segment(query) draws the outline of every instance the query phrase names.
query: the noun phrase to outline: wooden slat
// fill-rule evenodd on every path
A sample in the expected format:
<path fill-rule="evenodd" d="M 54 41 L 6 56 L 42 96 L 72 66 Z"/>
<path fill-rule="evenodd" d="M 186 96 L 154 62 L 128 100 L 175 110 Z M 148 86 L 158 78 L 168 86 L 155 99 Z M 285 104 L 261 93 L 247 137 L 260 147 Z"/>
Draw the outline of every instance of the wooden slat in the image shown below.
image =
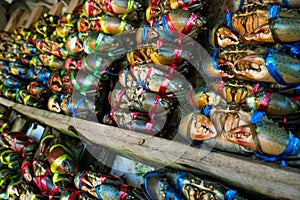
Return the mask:
<path fill-rule="evenodd" d="M 32 25 L 39 19 L 41 15 L 45 12 L 46 8 L 42 6 L 36 6 L 32 11 L 25 25 L 23 26 L 26 28 L 30 28 L 31 26 Z"/>
<path fill-rule="evenodd" d="M 60 16 L 62 12 L 62 10 L 64 7 L 65 6 L 64 3 L 60 2 L 58 2 L 52 6 L 48 13 L 50 15 Z"/>
<path fill-rule="evenodd" d="M 75 8 L 82 3 L 83 3 L 83 0 L 70 0 L 69 4 L 68 2 L 68 7 L 67 7 L 65 12 L 68 13 L 72 13 Z"/>
<path fill-rule="evenodd" d="M 27 18 L 28 18 L 29 12 L 28 10 L 24 10 L 24 11 L 20 17 L 18 22 L 16 26 L 17 27 L 21 27 L 24 23 Z"/>
<path fill-rule="evenodd" d="M 160 138 L 100 124 L 55 113 L 48 111 L 25 106 L 12 102 L 0 97 L 0 103 L 6 106 L 10 106 L 15 110 L 28 117 L 53 127 L 59 130 L 67 131 L 70 126 L 74 127 L 80 133 L 83 140 L 113 149 L 123 155 L 151 161 L 166 166 L 166 165 L 177 168 L 192 171 L 203 171 L 238 188 L 242 188 L 277 199 L 300 199 L 300 170 L 295 168 L 283 167 L 270 163 L 264 163 L 259 161 L 255 161 L 239 156 L 223 153 L 219 153 L 201 150 L 198 148 L 190 147 L 182 143 L 167 140 Z"/>
<path fill-rule="evenodd" d="M 19 21 L 20 17 L 23 13 L 26 10 L 19 8 L 17 9 L 11 13 L 9 21 L 7 23 L 7 25 L 6 25 L 4 30 L 8 32 L 11 32 L 16 28 Z"/>
<path fill-rule="evenodd" d="M 4 30 L 7 23 L 7 18 L 6 18 L 3 6 L 2 6 L 0 2 L 0 30 Z"/>

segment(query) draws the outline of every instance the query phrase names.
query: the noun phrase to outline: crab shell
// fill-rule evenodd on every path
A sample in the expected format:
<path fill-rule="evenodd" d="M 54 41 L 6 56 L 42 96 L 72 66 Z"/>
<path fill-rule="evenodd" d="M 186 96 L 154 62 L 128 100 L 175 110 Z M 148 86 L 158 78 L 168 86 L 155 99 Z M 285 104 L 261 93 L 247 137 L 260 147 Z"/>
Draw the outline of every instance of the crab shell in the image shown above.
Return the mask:
<path fill-rule="evenodd" d="M 75 174 L 78 172 L 78 167 L 73 160 L 69 158 L 65 158 L 65 159 L 61 161 L 59 160 L 62 156 L 67 155 L 68 155 L 64 148 L 63 148 L 60 146 L 49 145 L 47 149 L 46 148 L 45 156 L 47 160 L 51 166 L 51 170 L 53 173 L 66 174 L 74 175 Z M 59 164 L 56 168 L 52 168 L 52 165 L 58 164 L 56 162 L 60 163 Z"/>
<path fill-rule="evenodd" d="M 171 186 L 177 188 L 179 187 L 178 183 L 181 183 L 181 188 L 179 188 L 180 192 L 182 193 L 184 198 L 189 199 L 220 199 L 224 199 L 225 197 L 225 193 L 228 189 L 228 188 L 219 183 L 200 176 L 196 176 L 190 173 L 180 172 L 174 171 L 167 169 L 165 172 L 167 179 Z"/>

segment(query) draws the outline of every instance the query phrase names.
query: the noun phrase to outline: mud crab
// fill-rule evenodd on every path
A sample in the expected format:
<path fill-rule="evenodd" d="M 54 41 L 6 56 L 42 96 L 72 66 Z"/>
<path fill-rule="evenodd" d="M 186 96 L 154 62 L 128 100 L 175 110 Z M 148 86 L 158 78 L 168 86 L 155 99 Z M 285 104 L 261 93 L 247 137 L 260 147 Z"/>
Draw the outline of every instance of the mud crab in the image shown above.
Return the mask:
<path fill-rule="evenodd" d="M 241 45 L 241 50 L 231 50 L 232 48 L 221 49 L 222 53 L 217 53 L 216 61 L 209 62 L 205 65 L 204 69 L 208 75 L 215 77 L 226 78 L 234 78 L 250 80 L 258 82 L 269 82 L 276 83 L 280 84 L 284 86 L 291 85 L 296 85 L 300 83 L 300 76 L 299 69 L 300 59 L 291 56 L 273 49 L 269 48 L 269 49 L 258 46 L 253 47 L 249 46 Z M 223 53 L 224 51 L 227 55 Z"/>
<path fill-rule="evenodd" d="M 50 165 L 50 169 L 52 173 L 62 174 L 75 175 L 78 171 L 78 167 L 72 151 L 67 147 L 62 144 L 61 142 L 56 139 L 54 135 L 49 134 L 42 138 L 40 144 L 39 151 L 39 155 L 41 156 L 45 156 L 45 157 Z"/>
<path fill-rule="evenodd" d="M 144 175 L 144 189 L 146 193 L 150 199 L 159 199 L 159 200 L 168 198 L 177 200 L 182 199 L 241 199 L 245 199 L 239 195 L 236 190 L 230 189 L 222 184 L 204 177 L 194 175 L 190 173 L 182 171 L 178 171 L 169 169 L 159 171 L 153 171 L 149 172 Z"/>
<path fill-rule="evenodd" d="M 300 21 L 300 15 L 296 11 L 290 10 L 283 8 L 279 9 L 279 7 L 274 6 L 262 5 L 258 5 L 252 4 L 252 5 L 243 7 L 233 12 L 231 16 L 227 18 L 226 24 L 219 24 L 214 27 L 212 31 L 210 36 L 210 40 L 212 44 L 217 47 L 219 46 L 224 47 L 230 45 L 237 44 L 241 42 L 244 43 L 258 44 L 267 43 L 280 43 L 295 42 L 300 40 L 299 28 L 296 24 Z"/>
<path fill-rule="evenodd" d="M 23 157 L 32 156 L 37 146 L 37 141 L 33 138 L 26 135 L 26 133 L 22 132 L 2 132 L 1 134 L 0 141 L 1 145 L 5 147 L 10 148 L 17 152 L 18 153 Z"/>
<path fill-rule="evenodd" d="M 215 148 L 216 149 L 229 152 L 245 154 L 248 154 L 252 151 L 240 145 L 231 144 L 220 134 L 223 132 L 227 132 L 231 130 L 236 127 L 244 125 L 249 125 L 251 118 L 251 113 L 245 112 L 241 109 L 237 110 L 231 110 L 228 108 L 221 108 L 219 104 L 218 107 L 212 106 L 206 115 L 206 116 L 199 111 L 192 112 L 182 118 L 179 124 L 179 132 L 181 136 L 188 140 L 197 141 L 203 141 L 205 144 Z"/>
<path fill-rule="evenodd" d="M 77 189 L 87 192 L 96 198 L 105 199 L 141 199 L 145 199 L 145 197 L 140 189 L 136 188 L 126 185 L 122 179 L 116 176 L 108 174 L 104 174 L 98 171 L 83 171 L 85 172 L 80 172 L 76 175 L 74 179 L 74 183 Z"/>
<path fill-rule="evenodd" d="M 279 127 L 278 125 L 271 121 L 265 119 L 260 122 L 253 124 L 243 125 L 226 132 L 223 132 L 222 135 L 225 139 L 233 143 L 238 144 L 250 149 L 254 150 L 263 155 L 275 156 L 279 156 L 278 159 L 283 159 L 290 156 L 299 158 L 300 146 L 300 140 L 291 133 L 287 132 L 283 127 Z M 288 148 L 286 147 L 291 146 Z M 276 159 L 273 160 L 276 161 Z"/>
<path fill-rule="evenodd" d="M 180 94 L 185 92 L 186 89 L 190 89 L 191 86 L 184 76 L 179 73 L 175 70 L 174 66 L 157 65 L 149 64 L 133 66 L 129 69 L 123 69 L 119 75 L 119 81 L 122 87 L 133 88 L 143 88 L 146 90 L 154 92 L 167 93 L 173 92 L 174 93 L 180 97 Z"/>

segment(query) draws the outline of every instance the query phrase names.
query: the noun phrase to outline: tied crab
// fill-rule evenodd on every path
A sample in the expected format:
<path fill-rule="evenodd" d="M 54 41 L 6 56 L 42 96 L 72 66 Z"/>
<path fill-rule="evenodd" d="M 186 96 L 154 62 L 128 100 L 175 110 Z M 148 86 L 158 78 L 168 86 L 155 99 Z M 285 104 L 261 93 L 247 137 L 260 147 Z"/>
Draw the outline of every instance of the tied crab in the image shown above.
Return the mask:
<path fill-rule="evenodd" d="M 139 188 L 132 187 L 125 184 L 123 179 L 113 175 L 108 174 L 104 174 L 98 171 L 82 171 L 78 172 L 74 178 L 74 183 L 77 189 L 82 191 L 87 192 L 94 197 L 100 199 L 120 199 L 124 200 L 129 199 L 146 199 L 142 192 Z"/>
<path fill-rule="evenodd" d="M 175 66 L 171 66 L 148 64 L 144 64 L 146 65 L 131 66 L 131 68 L 122 70 L 119 75 L 119 82 L 122 87 L 131 88 L 142 88 L 148 91 L 163 93 L 172 93 L 176 94 L 178 98 L 182 97 L 186 90 L 190 90 L 191 86 L 184 76 L 179 73 L 175 70 Z"/>
<path fill-rule="evenodd" d="M 262 5 L 264 6 L 256 5 L 252 5 L 250 6 L 246 6 L 233 12 L 231 16 L 227 20 L 224 24 L 219 24 L 214 27 L 212 31 L 210 36 L 210 40 L 213 45 L 217 47 L 224 47 L 230 45 L 238 44 L 239 42 L 246 43 L 256 44 L 269 43 L 281 43 L 296 42 L 300 40 L 299 27 L 297 23 L 299 24 L 300 20 L 300 15 L 296 11 L 283 8 L 279 9 L 279 7 L 274 6 Z"/>
<path fill-rule="evenodd" d="M 112 108 L 109 114 L 105 115 L 103 119 L 103 123 L 116 126 L 120 128 L 128 129 L 133 131 L 142 132 L 140 133 L 154 134 L 159 133 L 163 128 L 165 120 L 159 119 L 161 120 L 156 121 L 154 121 L 158 123 L 153 123 L 153 121 L 147 113 L 143 113 L 134 111 L 128 111 L 121 109 Z"/>
<path fill-rule="evenodd" d="M 121 33 L 125 31 L 131 31 L 135 28 L 132 25 L 114 16 L 109 16 L 103 15 L 100 17 L 91 17 L 89 18 L 82 16 L 77 23 L 77 30 L 82 33 L 83 32 L 93 31 L 100 32 L 106 34 L 117 34 Z"/>
<path fill-rule="evenodd" d="M 137 90 L 133 89 L 116 89 L 116 88 L 111 92 L 110 97 L 110 102 L 112 107 L 116 108 L 136 110 L 140 112 L 152 113 L 156 115 L 164 114 L 165 113 L 170 113 L 175 107 L 176 109 L 176 99 L 171 95 L 165 95 L 165 96 L 150 92 L 144 91 L 141 92 Z"/>
<path fill-rule="evenodd" d="M 50 199 L 54 199 L 60 196 L 61 192 L 62 192 L 64 187 L 71 183 L 72 179 L 70 177 L 56 176 L 52 173 L 48 167 L 47 163 L 43 162 L 42 160 L 36 159 L 25 159 L 22 164 L 21 169 L 21 174 L 23 178 L 23 180 L 28 184 L 26 185 L 30 185 L 34 186 L 34 190 L 38 190 L 43 194 L 41 195 L 46 196 Z"/>
<path fill-rule="evenodd" d="M 212 106 L 206 115 L 202 114 L 200 111 L 196 111 L 184 116 L 181 120 L 179 124 L 179 133 L 185 138 L 194 142 L 199 141 L 195 143 L 196 146 L 198 142 L 206 143 L 205 144 L 219 150 L 236 153 L 247 154 L 252 151 L 242 146 L 234 144 L 227 141 L 221 134 L 223 132 L 227 132 L 237 127 L 250 124 L 251 114 L 246 112 L 241 109 L 237 110 L 231 110 L 225 106 L 227 108 L 222 108 L 220 104 L 218 107 Z"/>
<path fill-rule="evenodd" d="M 243 197 L 239 196 L 236 190 L 229 189 L 229 188 L 215 181 L 210 180 L 207 178 L 202 177 L 193 175 L 193 174 L 181 171 L 177 171 L 169 169 L 166 169 L 162 171 L 153 171 L 149 172 L 144 175 L 144 189 L 149 198 L 152 199 L 162 200 L 171 198 L 175 200 L 183 199 L 187 199 L 191 200 L 194 199 L 212 199 L 216 200 L 227 199 L 243 199 Z"/>
<path fill-rule="evenodd" d="M 105 15 L 117 16 L 121 18 L 128 21 L 137 20 L 139 16 L 139 14 L 143 9 L 144 6 L 142 2 L 132 0 L 126 1 L 128 0 L 87 0 L 83 5 L 83 12 L 87 15 L 91 17 Z"/>
<path fill-rule="evenodd" d="M 13 149 L 14 151 L 18 153 L 23 157 L 25 157 L 30 156 L 34 154 L 34 151 L 37 146 L 37 141 L 33 138 L 26 135 L 26 133 L 22 132 L 2 132 L 0 138 L 0 144 L 4 147 Z"/>
<path fill-rule="evenodd" d="M 226 186 L 220 183 L 198 175 L 197 176 L 191 173 L 166 169 L 164 173 L 168 181 L 172 187 L 177 188 L 179 194 L 183 197 L 187 199 L 224 199 L 228 198 L 233 200 L 244 199 L 244 198 L 240 196 L 236 190 L 230 189 Z"/>
<path fill-rule="evenodd" d="M 152 48 L 141 48 L 138 50 L 134 50 L 127 53 L 127 59 L 128 63 L 132 66 L 145 64 L 149 63 L 153 63 L 159 65 L 167 65 L 178 64 L 177 68 L 176 69 L 181 71 L 184 72 L 189 70 L 183 67 L 184 66 L 188 64 L 182 62 L 191 61 L 195 57 L 185 49 L 175 47 L 171 46 L 169 47 L 161 46 L 157 48 L 156 47 Z M 178 66 L 182 64 L 183 66 Z"/>
<path fill-rule="evenodd" d="M 71 150 L 55 138 L 55 136 L 50 134 L 42 138 L 40 145 L 39 151 L 39 155 L 41 156 L 45 156 L 46 159 L 50 165 L 50 169 L 52 173 L 73 175 L 77 173 L 78 172 L 78 168 L 74 154 Z"/>
<path fill-rule="evenodd" d="M 108 55 L 108 57 L 111 53 L 113 56 L 118 57 L 119 55 L 123 55 L 127 52 L 126 48 L 125 48 L 127 44 L 131 44 L 131 41 L 127 39 L 124 40 L 124 37 L 121 38 L 121 37 L 103 34 L 104 33 L 99 33 L 95 31 L 89 31 L 83 43 L 83 49 L 85 53 L 90 54 L 94 53 L 97 54 L 101 54 L 101 56 Z M 110 53 L 109 55 L 108 52 Z"/>
<path fill-rule="evenodd" d="M 197 14 L 181 9 L 177 9 L 175 10 L 171 10 L 161 16 L 161 19 L 154 20 L 155 25 L 156 29 L 158 35 L 163 38 L 170 41 L 174 41 L 174 39 L 179 39 L 178 43 L 185 35 L 192 37 L 190 38 L 196 38 L 200 32 L 206 30 L 206 18 Z"/>
<path fill-rule="evenodd" d="M 275 49 L 266 48 L 259 46 L 239 45 L 237 50 L 231 50 L 233 47 L 221 49 L 220 53 L 218 52 L 212 62 L 208 62 L 204 67 L 204 69 L 208 75 L 215 77 L 224 78 L 236 78 L 249 80 L 259 82 L 277 83 L 284 86 L 292 85 L 296 85 L 300 83 L 300 67 L 299 69 L 300 60 L 296 58 L 283 53 Z"/>
<path fill-rule="evenodd" d="M 60 99 L 60 109 L 58 109 L 58 111 L 62 110 L 66 115 L 69 115 L 73 117 L 77 117 L 85 119 L 89 118 L 90 115 L 94 115 L 95 113 L 95 105 L 85 96 L 78 94 L 73 93 L 75 94 L 71 95 L 67 95 L 61 94 Z"/>
<path fill-rule="evenodd" d="M 300 140 L 290 132 L 279 126 L 273 122 L 266 119 L 264 119 L 259 122 L 255 124 L 245 125 L 235 128 L 227 132 L 222 133 L 223 138 L 235 144 L 241 145 L 245 147 L 254 151 L 254 153 L 264 161 L 283 161 L 291 159 L 288 163 L 292 165 L 298 162 L 292 160 L 299 160 L 300 150 Z"/>
<path fill-rule="evenodd" d="M 298 99 L 296 98 L 290 98 L 283 95 L 279 93 L 271 92 L 264 91 L 257 94 L 246 97 L 246 105 L 252 109 L 262 111 L 269 115 L 289 115 L 294 114 L 299 112 L 300 108 L 300 103 Z"/>

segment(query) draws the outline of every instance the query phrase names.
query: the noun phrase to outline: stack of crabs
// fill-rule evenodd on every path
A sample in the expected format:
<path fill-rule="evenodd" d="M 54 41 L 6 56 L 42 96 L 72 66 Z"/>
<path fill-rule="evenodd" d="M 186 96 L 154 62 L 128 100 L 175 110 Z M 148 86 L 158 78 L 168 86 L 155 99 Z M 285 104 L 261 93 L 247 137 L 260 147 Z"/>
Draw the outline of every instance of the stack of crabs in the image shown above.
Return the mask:
<path fill-rule="evenodd" d="M 300 22 L 300 16 L 297 9 L 300 5 L 298 1 L 255 1 L 241 1 L 239 6 L 231 12 L 228 11 L 221 21 L 214 26 L 209 35 L 210 42 L 214 49 L 211 62 L 207 62 L 203 70 L 214 82 L 198 90 L 197 98 L 202 111 L 192 113 L 182 119 L 191 123 L 181 124 L 180 128 L 186 137 L 198 141 L 203 141 L 213 145 L 216 149 L 243 154 L 256 155 L 259 159 L 278 163 L 282 165 L 299 166 L 300 145 L 299 136 L 299 116 L 300 100 L 299 96 L 300 68 L 299 50 L 300 38 L 299 28 L 295 23 Z"/>
<path fill-rule="evenodd" d="M 31 120 L 7 107 L 0 106 L 1 131 L 0 136 L 0 199 L 18 199 L 22 200 L 33 199 L 57 199 L 66 200 L 81 199 L 85 200 L 94 199 L 104 199 L 117 200 L 136 199 L 140 200 L 151 199 L 212 199 L 244 199 L 237 191 L 229 188 L 219 183 L 204 176 L 195 175 L 191 173 L 168 168 L 159 170 L 144 172 L 144 181 L 142 185 L 138 186 L 134 186 L 127 184 L 126 179 L 120 177 L 112 174 L 100 164 L 85 150 L 84 145 L 76 135 L 66 135 L 53 128 L 47 127 L 38 135 L 30 133 L 33 131 L 28 129 L 28 124 L 33 124 L 38 125 L 37 122 Z"/>
<path fill-rule="evenodd" d="M 209 7 L 205 1 L 161 1 L 157 0 L 145 1 L 130 1 L 87 0 L 71 13 L 65 13 L 60 17 L 44 14 L 30 29 L 16 28 L 12 33 L 0 32 L 0 95 L 23 104 L 102 123 L 171 139 L 178 135 L 196 145 L 208 144 L 218 150 L 247 155 L 255 155 L 265 161 L 279 162 L 283 165 L 299 165 L 299 106 L 299 77 L 300 63 L 299 56 L 300 34 L 295 22 L 300 21 L 300 16 L 297 10 L 297 1 L 273 4 L 273 1 L 242 1 L 240 6 L 233 11 L 226 14 L 220 23 L 216 24 L 210 32 L 209 39 L 214 49 L 210 60 L 199 46 L 210 26 L 206 19 Z"/>

